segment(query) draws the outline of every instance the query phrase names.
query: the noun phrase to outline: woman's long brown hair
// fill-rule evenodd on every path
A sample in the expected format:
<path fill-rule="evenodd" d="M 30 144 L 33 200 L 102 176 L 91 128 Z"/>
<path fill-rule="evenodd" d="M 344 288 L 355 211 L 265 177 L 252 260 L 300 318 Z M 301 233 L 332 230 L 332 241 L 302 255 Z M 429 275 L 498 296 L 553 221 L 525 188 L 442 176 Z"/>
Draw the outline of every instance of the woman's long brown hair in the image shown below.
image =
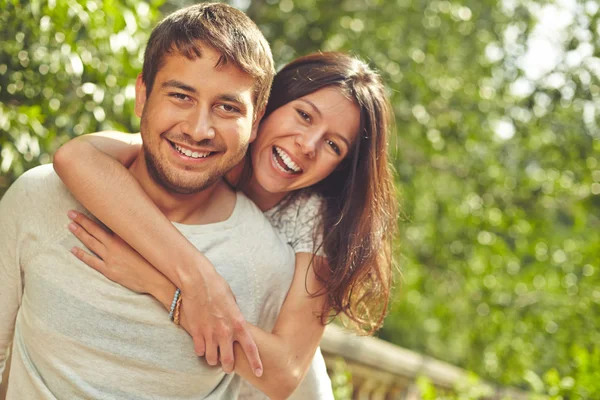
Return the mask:
<path fill-rule="evenodd" d="M 325 179 L 308 189 L 320 193 L 325 200 L 322 212 L 324 239 L 322 245 L 330 266 L 328 271 L 315 271 L 325 289 L 313 295 L 326 295 L 328 300 L 323 311 L 323 318 L 342 314 L 345 325 L 363 334 L 371 334 L 381 327 L 387 311 L 392 280 L 392 240 L 396 230 L 397 211 L 392 174 L 387 155 L 387 141 L 392 121 L 390 105 L 380 78 L 367 64 L 356 58 L 346 54 L 329 52 L 312 54 L 296 59 L 282 69 L 275 77 L 264 118 L 276 109 L 294 100 L 326 87 L 336 87 L 360 107 L 360 130 L 353 149 L 339 167 Z"/>

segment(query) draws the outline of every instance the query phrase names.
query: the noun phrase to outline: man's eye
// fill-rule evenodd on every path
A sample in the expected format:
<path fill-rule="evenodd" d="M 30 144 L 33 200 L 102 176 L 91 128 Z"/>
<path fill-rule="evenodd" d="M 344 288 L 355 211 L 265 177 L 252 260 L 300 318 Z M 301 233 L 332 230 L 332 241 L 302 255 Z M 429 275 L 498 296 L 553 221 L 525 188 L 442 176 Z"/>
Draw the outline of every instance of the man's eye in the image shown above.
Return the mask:
<path fill-rule="evenodd" d="M 309 123 L 310 123 L 312 119 L 310 115 L 302 110 L 300 109 L 298 109 L 296 110 L 299 116 L 304 120 Z"/>
<path fill-rule="evenodd" d="M 241 111 L 239 109 L 229 104 L 222 104 L 221 107 L 223 110 L 229 113 L 233 113 Z"/>
<path fill-rule="evenodd" d="M 332 141 L 328 139 L 327 138 L 326 142 L 334 151 L 335 153 L 339 155 L 341 154 L 341 150 L 340 149 L 335 142 Z"/>
<path fill-rule="evenodd" d="M 171 93 L 170 96 L 177 99 L 178 100 L 188 100 L 189 98 L 189 96 L 181 93 Z"/>

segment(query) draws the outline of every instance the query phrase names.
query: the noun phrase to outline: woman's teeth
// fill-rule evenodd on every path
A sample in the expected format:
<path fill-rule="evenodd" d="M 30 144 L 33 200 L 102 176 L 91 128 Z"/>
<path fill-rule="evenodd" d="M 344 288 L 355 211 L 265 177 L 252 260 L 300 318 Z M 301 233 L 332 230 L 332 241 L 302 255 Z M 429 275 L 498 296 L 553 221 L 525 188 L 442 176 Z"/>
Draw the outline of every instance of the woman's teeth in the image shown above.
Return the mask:
<path fill-rule="evenodd" d="M 296 173 L 301 172 L 301 168 L 293 161 L 291 159 L 287 153 L 283 150 L 276 146 L 274 146 L 275 151 L 279 157 L 283 162 L 288 169 Z M 285 170 L 284 170 L 284 172 L 290 172 Z"/>
<path fill-rule="evenodd" d="M 176 144 L 174 144 L 174 148 L 181 154 L 185 155 L 189 157 L 197 159 L 200 158 L 204 158 L 211 154 L 209 153 L 211 152 L 194 152 L 188 149 L 183 148 L 180 146 Z"/>

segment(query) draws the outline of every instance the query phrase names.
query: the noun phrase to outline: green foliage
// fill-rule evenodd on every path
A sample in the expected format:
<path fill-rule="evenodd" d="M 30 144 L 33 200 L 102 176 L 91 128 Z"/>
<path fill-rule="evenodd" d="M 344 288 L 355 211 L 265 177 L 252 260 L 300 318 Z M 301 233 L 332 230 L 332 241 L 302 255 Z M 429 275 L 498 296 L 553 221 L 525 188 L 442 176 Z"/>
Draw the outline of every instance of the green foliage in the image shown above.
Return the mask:
<path fill-rule="evenodd" d="M 93 0 L 88 1 L 62 0 L 21 2 L 16 0 L 0 0 L 0 24 L 3 28 L 0 33 L 0 128 L 1 164 L 0 196 L 17 176 L 35 165 L 50 162 L 52 153 L 69 138 L 84 133 L 107 129 L 134 131 L 138 122 L 133 113 L 134 84 L 143 59 L 143 47 L 159 13 L 157 8 L 163 1 L 129 0 L 125 2 Z"/>
<path fill-rule="evenodd" d="M 590 349 L 599 342 L 600 288 L 599 268 L 600 228 L 600 133 L 598 128 L 600 44 L 598 6 L 593 2 L 573 2 L 572 9 L 560 10 L 562 2 L 506 0 L 427 1 L 407 0 L 340 0 L 332 3 L 313 0 L 253 0 L 247 11 L 269 39 L 278 65 L 314 50 L 350 51 L 368 60 L 385 76 L 396 117 L 396 132 L 390 144 L 404 210 L 395 254 L 403 273 L 381 338 L 472 370 L 486 380 L 529 388 L 538 381 L 541 392 L 564 397 L 597 396 L 597 349 L 587 353 L 571 348 Z M 49 160 L 56 147 L 73 135 L 104 129 L 136 130 L 137 123 L 132 111 L 132 87 L 141 66 L 141 49 L 158 15 L 159 2 L 80 0 L 61 0 L 24 2 L 0 0 L 0 145 L 2 149 L 0 193 L 24 170 Z M 554 11 L 566 22 L 554 46 L 564 53 L 554 64 L 549 56 L 538 73 L 531 73 L 523 62 L 538 24 Z"/>
<path fill-rule="evenodd" d="M 330 7 L 318 7 L 316 0 L 252 2 L 249 11 L 271 41 L 276 59 L 281 63 L 312 50 L 337 50 L 354 52 L 367 59 L 382 72 L 388 84 L 396 116 L 397 134 L 391 145 L 404 209 L 396 255 L 403 272 L 392 309 L 380 337 L 478 372 L 483 377 L 506 384 L 523 385 L 526 370 L 542 372 L 554 367 L 567 374 L 571 371 L 568 348 L 572 342 L 586 347 L 600 339 L 597 327 L 600 298 L 598 268 L 600 241 L 600 136 L 597 125 L 599 82 L 594 66 L 598 61 L 598 9 L 590 4 L 578 6 L 557 47 L 564 48 L 565 58 L 537 78 L 520 66 L 540 13 L 546 2 L 466 1 L 341 1 Z M 570 62 L 584 46 L 587 50 L 580 63 Z"/>
<path fill-rule="evenodd" d="M 600 398 L 600 347 L 595 347 L 590 351 L 579 346 L 572 346 L 570 353 L 571 359 L 571 366 L 569 375 L 561 375 L 555 367 L 543 374 L 543 380 L 532 373 L 531 376 L 535 376 L 540 384 L 537 391 L 549 395 L 551 400 L 558 400 L 575 399 L 590 400 Z"/>
<path fill-rule="evenodd" d="M 598 72 L 593 70 L 598 55 L 597 6 L 578 6 L 557 47 L 564 47 L 565 57 L 555 67 L 535 78 L 520 66 L 544 2 L 466 1 L 341 1 L 330 7 L 318 7 L 316 0 L 252 2 L 249 11 L 273 45 L 274 56 L 281 63 L 306 52 L 320 50 L 350 51 L 367 59 L 382 72 L 388 84 L 396 116 L 397 134 L 391 143 L 404 209 L 396 255 L 403 273 L 392 309 L 380 337 L 478 372 L 482 377 L 506 384 L 523 385 L 525 370 L 542 372 L 554 367 L 567 374 L 571 371 L 568 349 L 572 342 L 586 347 L 600 339 L 597 327 L 600 298 L 598 268 L 600 241 L 600 137 L 597 125 Z M 568 62 L 582 50 L 579 46 L 591 47 L 581 63 Z"/>
<path fill-rule="evenodd" d="M 597 346 L 591 351 L 575 345 L 570 348 L 571 364 L 571 375 L 561 376 L 557 369 L 553 368 L 546 372 L 541 377 L 532 371 L 526 371 L 522 379 L 527 382 L 531 400 L 565 400 L 570 399 L 591 400 L 600 398 L 600 350 Z M 491 387 L 484 385 L 477 377 L 473 376 L 466 382 L 462 382 L 452 391 L 441 391 L 432 384 L 427 378 L 421 377 L 416 381 L 423 400 L 475 400 L 492 397 Z M 510 400 L 510 394 L 505 397 Z"/>
<path fill-rule="evenodd" d="M 338 358 L 335 363 L 330 375 L 331 382 L 334 396 L 336 400 L 351 400 L 353 397 L 353 392 L 352 375 L 345 362 L 343 358 Z"/>
<path fill-rule="evenodd" d="M 417 380 L 417 384 L 421 398 L 424 400 L 477 400 L 489 398 L 493 395 L 492 389 L 486 386 L 475 376 L 471 376 L 469 380 L 461 383 L 460 387 L 458 387 L 453 391 L 444 391 L 435 387 L 430 380 L 424 377 L 419 377 Z"/>

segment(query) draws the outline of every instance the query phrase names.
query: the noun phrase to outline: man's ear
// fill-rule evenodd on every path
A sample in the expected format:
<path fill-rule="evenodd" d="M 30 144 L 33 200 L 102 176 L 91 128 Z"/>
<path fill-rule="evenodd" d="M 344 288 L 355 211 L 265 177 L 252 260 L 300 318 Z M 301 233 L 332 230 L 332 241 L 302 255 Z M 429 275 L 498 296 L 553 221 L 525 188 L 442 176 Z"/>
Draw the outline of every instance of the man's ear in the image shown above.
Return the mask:
<path fill-rule="evenodd" d="M 140 118 L 141 118 L 147 96 L 146 87 L 145 83 L 143 82 L 142 75 L 138 74 L 136 81 L 136 91 L 135 110 L 135 114 Z"/>
<path fill-rule="evenodd" d="M 260 123 L 265 113 L 265 109 L 264 107 L 261 111 L 256 114 L 252 127 L 252 130 L 250 139 L 250 143 L 254 141 L 255 140 L 257 136 Z"/>

